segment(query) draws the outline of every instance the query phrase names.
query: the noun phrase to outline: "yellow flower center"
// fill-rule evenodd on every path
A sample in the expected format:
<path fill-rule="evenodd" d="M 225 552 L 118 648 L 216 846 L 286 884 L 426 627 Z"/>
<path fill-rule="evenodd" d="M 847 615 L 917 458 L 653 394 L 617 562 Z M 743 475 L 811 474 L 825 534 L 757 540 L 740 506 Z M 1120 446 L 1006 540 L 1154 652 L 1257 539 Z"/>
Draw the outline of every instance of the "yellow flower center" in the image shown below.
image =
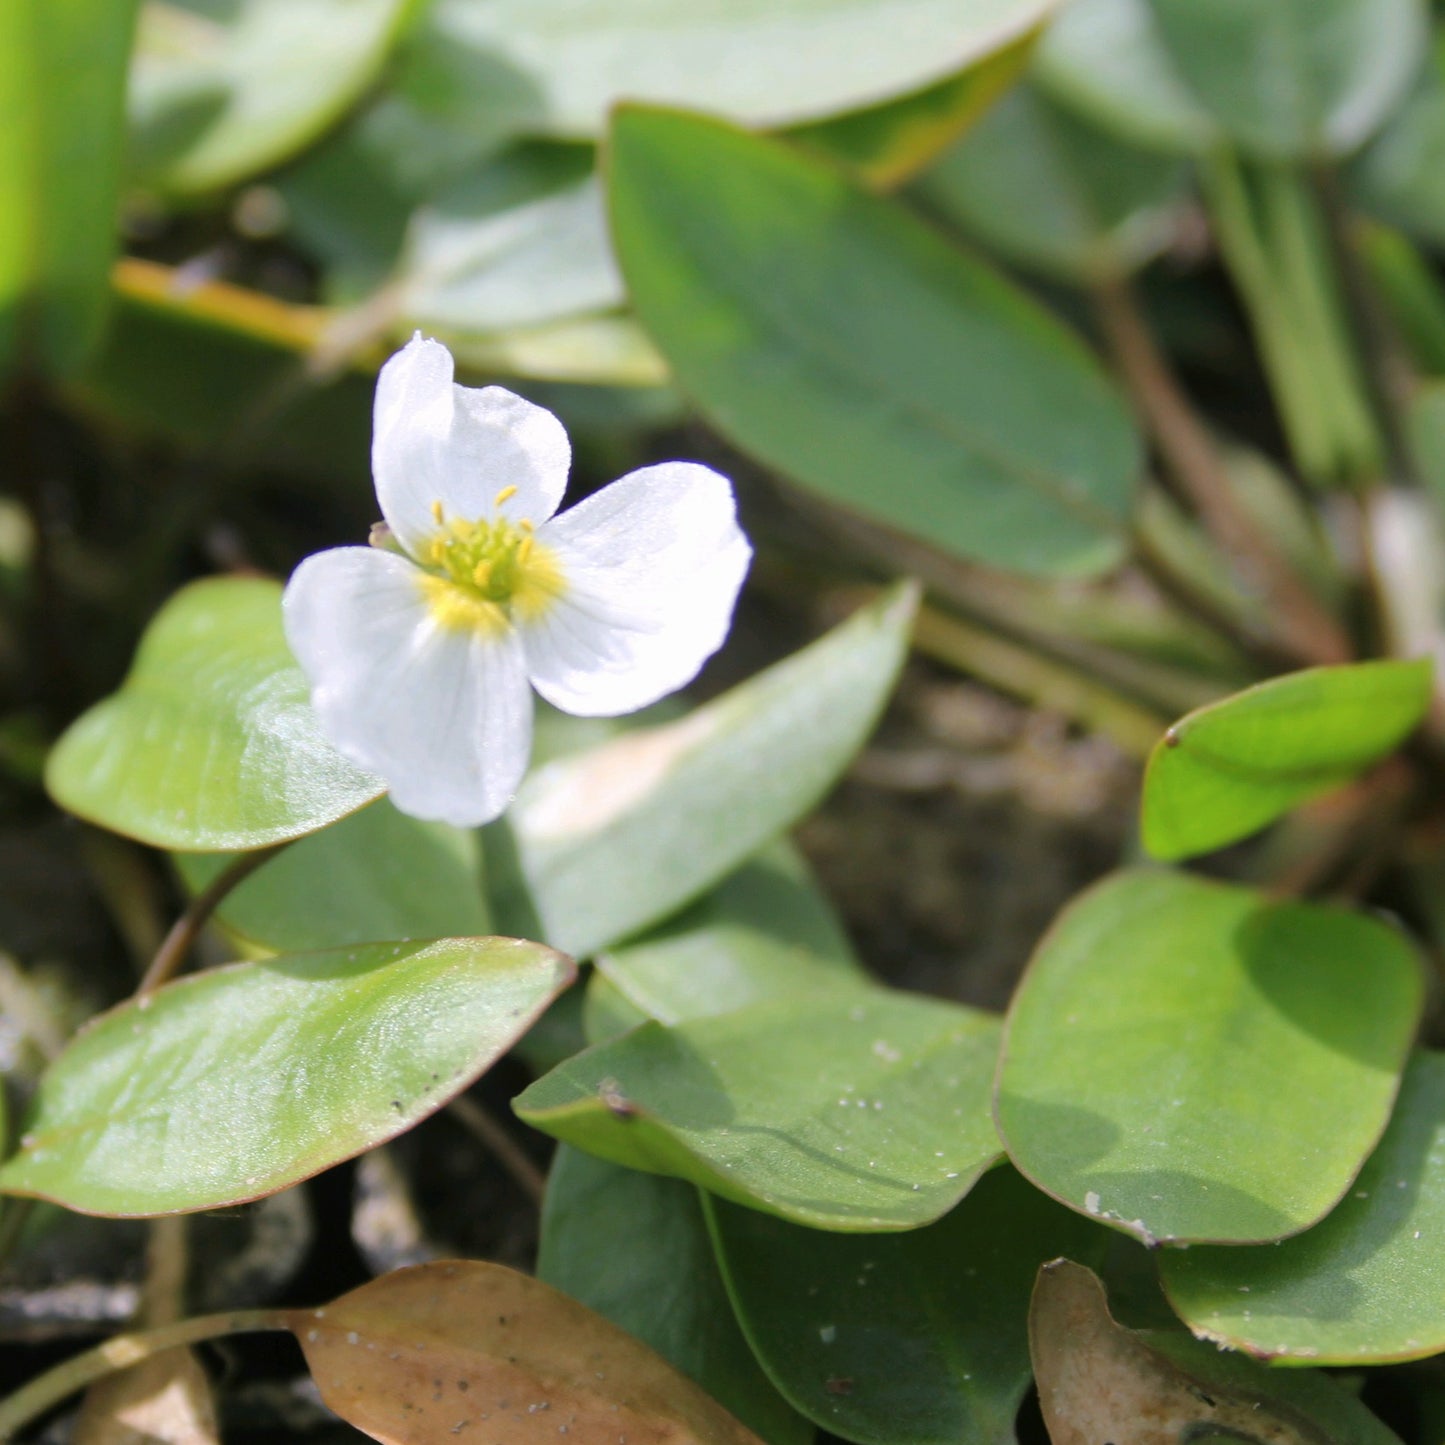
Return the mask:
<path fill-rule="evenodd" d="M 421 581 L 432 614 L 444 626 L 491 632 L 505 631 L 513 615 L 528 619 L 538 616 L 564 591 L 563 573 L 554 552 L 536 541 L 533 524 L 525 519 L 514 522 L 499 514 L 491 521 L 447 517 L 441 502 L 433 502 L 432 513 L 440 529 L 426 545 L 419 560 L 431 570 Z M 516 492 L 515 486 L 499 491 L 495 503 L 498 508 Z"/>

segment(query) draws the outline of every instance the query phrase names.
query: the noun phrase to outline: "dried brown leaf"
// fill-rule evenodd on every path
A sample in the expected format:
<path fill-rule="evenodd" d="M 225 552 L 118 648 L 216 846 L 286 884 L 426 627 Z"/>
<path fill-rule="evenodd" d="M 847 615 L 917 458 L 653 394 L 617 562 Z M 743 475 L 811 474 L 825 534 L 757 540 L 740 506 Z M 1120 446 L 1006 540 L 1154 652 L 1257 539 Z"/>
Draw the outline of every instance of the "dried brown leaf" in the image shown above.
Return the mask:
<path fill-rule="evenodd" d="M 1030 1343 L 1041 1408 L 1053 1445 L 1170 1445 L 1216 1435 L 1268 1445 L 1322 1445 L 1323 1432 L 1274 1401 L 1206 1385 L 1150 1347 L 1138 1334 L 1117 1324 L 1109 1313 L 1104 1288 L 1093 1271 L 1062 1258 L 1040 1267 L 1030 1309 Z"/>
<path fill-rule="evenodd" d="M 424 1264 L 392 1272 L 319 1310 L 293 1312 L 290 1325 L 300 1341 L 325 1403 L 348 1422 L 388 1445 L 699 1445 L 761 1445 L 760 1441 L 712 1399 L 641 1342 L 585 1307 L 537 1280 L 493 1264 L 459 1261 Z"/>

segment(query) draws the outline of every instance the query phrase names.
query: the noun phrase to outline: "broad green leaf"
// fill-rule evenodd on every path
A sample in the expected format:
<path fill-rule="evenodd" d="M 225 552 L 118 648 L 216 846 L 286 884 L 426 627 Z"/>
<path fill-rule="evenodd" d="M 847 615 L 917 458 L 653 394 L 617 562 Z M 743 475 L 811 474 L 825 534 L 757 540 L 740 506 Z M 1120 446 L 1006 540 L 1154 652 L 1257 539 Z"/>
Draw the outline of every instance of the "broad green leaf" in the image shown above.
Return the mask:
<path fill-rule="evenodd" d="M 179 196 L 231 186 L 296 154 L 344 114 L 374 81 L 415 0 L 149 0 L 142 13 L 130 94 L 133 164 L 142 183 Z"/>
<path fill-rule="evenodd" d="M 1198 154 L 1219 141 L 1217 127 L 1182 80 L 1163 42 L 1150 0 L 1070 0 L 1047 30 L 1034 58 L 1033 79 L 1055 98 L 1127 142 L 1176 154 Z"/>
<path fill-rule="evenodd" d="M 286 1323 L 296 1336 L 325 1404 L 351 1425 L 380 1441 L 409 1445 L 452 1445 L 459 1435 L 514 1445 L 550 1445 L 569 1436 L 585 1445 L 626 1445 L 627 1440 L 673 1445 L 763 1445 L 711 1397 L 635 1338 L 591 1310 L 532 1277 L 482 1261 L 452 1259 L 395 1270 L 352 1291 L 323 1308 L 289 1311 Z"/>
<path fill-rule="evenodd" d="M 1301 1235 L 1268 1249 L 1203 1248 L 1165 1256 L 1161 1268 L 1170 1300 L 1191 1328 L 1204 1337 L 1257 1356 L 1329 1364 L 1373 1363 L 1422 1357 L 1445 1350 L 1445 1322 L 1437 1251 L 1445 1231 L 1445 1054 L 1418 1052 L 1406 1071 L 1390 1127 L 1343 1202 L 1326 1219 Z"/>
<path fill-rule="evenodd" d="M 873 728 L 904 658 L 917 595 L 910 586 L 891 590 L 823 638 L 674 724 L 639 730 L 535 770 L 524 783 L 506 821 L 517 853 L 518 869 L 548 940 L 581 958 L 667 916 L 714 883 L 811 809 L 851 760 Z"/>
<path fill-rule="evenodd" d="M 1138 436 L 1119 395 L 1075 337 L 986 265 L 962 254 L 897 204 L 862 191 L 828 166 L 787 146 L 699 116 L 628 106 L 614 120 L 609 169 L 614 240 L 637 314 L 672 366 L 680 385 L 728 438 L 801 484 L 889 526 L 998 567 L 1052 576 L 1096 573 L 1119 559 L 1140 464 Z"/>
<path fill-rule="evenodd" d="M 1313 668 L 1279 677 L 1192 712 L 1168 730 L 1149 758 L 1142 801 L 1141 828 L 1144 847 L 1164 861 L 1185 858 L 1243 839 L 1302 802 L 1348 782 L 1395 749 L 1421 721 L 1429 704 L 1432 664 L 1422 659 Z"/>
<path fill-rule="evenodd" d="M 866 1445 L 942 1445 L 1010 1439 L 1014 1416 L 1031 1377 L 1027 1333 L 1028 1297 L 1038 1265 L 1061 1254 L 1091 1260 L 1102 1255 L 1107 1233 L 1054 1204 L 1007 1167 L 987 1173 L 963 1201 L 942 1219 L 921 1229 L 890 1235 L 841 1235 L 809 1230 L 714 1199 L 705 1200 L 729 1291 L 748 1340 L 779 1388 L 805 1415 L 837 1436 Z"/>
<path fill-rule="evenodd" d="M 1016 86 L 922 179 L 922 196 L 938 210 L 1009 260 L 1084 283 L 1128 273 L 1167 246 L 1176 229 L 1185 173 L 1180 161 L 1132 147 L 1080 121 L 1032 86 Z"/>
<path fill-rule="evenodd" d="M 513 1104 L 519 1115 L 539 1129 L 615 1163 L 686 1179 L 725 1198 L 814 1228 L 866 1232 L 915 1228 L 946 1213 L 1000 1153 L 988 1107 L 988 1089 L 997 1051 L 997 1019 L 962 1006 L 880 990 L 871 993 L 769 1003 L 667 1028 L 651 1022 L 614 1041 L 590 1048 L 531 1085 Z"/>
<path fill-rule="evenodd" d="M 19 348 L 23 363 L 60 374 L 74 372 L 98 343 L 109 300 L 109 273 L 116 249 L 126 74 L 137 0 L 6 0 L 0 7 L 0 372 L 9 369 Z"/>
<path fill-rule="evenodd" d="M 493 927 L 482 889 L 481 845 L 475 832 L 418 820 L 400 813 L 384 798 L 289 846 L 229 893 L 217 908 L 216 919 L 239 941 L 272 952 L 294 952 L 381 940 L 483 935 Z M 231 863 L 230 854 L 176 854 L 175 863 L 189 890 L 199 892 Z"/>
<path fill-rule="evenodd" d="M 838 918 L 814 882 L 805 861 L 789 844 L 779 840 L 761 851 L 699 901 L 655 929 L 600 953 L 596 967 L 642 1014 L 665 1024 L 726 1012 L 768 999 L 869 986 Z"/>
<path fill-rule="evenodd" d="M 963 132 L 973 125 L 1018 78 L 1037 42 L 1037 32 L 1031 32 L 956 74 L 907 96 L 861 110 L 789 128 L 787 138 L 840 160 L 870 185 L 886 188 L 898 186 L 926 167 Z"/>
<path fill-rule="evenodd" d="M 1351 166 L 1348 176 L 1356 198 L 1372 211 L 1418 237 L 1438 245 L 1445 242 L 1445 41 L 1437 37 L 1429 63 L 1406 101 Z"/>
<path fill-rule="evenodd" d="M 601 133 L 613 103 L 626 98 L 694 106 L 751 124 L 786 125 L 859 109 L 924 87 L 1004 47 L 1031 29 L 1054 8 L 1054 0 L 766 0 L 469 0 L 436 0 L 429 23 L 456 46 L 474 51 L 511 87 L 531 96 L 523 124 L 530 132 L 586 138 Z"/>
<path fill-rule="evenodd" d="M 1158 1445 L 1161 1441 L 1230 1440 L 1275 1445 L 1401 1445 L 1397 1438 L 1346 1387 L 1315 1371 L 1271 1371 L 1253 1361 L 1201 1343 L 1177 1329 L 1130 1330 L 1118 1325 L 1110 1314 L 1101 1283 L 1091 1270 L 1065 1258 L 1041 1267 L 1030 1306 L 1029 1333 L 1042 1413 L 1053 1445 L 1088 1445 L 1105 1439 L 1119 1445 Z"/>
<path fill-rule="evenodd" d="M 90 709 L 65 732 L 47 761 L 46 786 L 59 805 L 92 822 L 164 849 L 207 851 L 257 848 L 317 830 L 381 795 L 385 784 L 346 761 L 323 737 L 309 705 L 309 688 L 281 633 L 280 584 L 250 577 L 195 582 L 176 594 L 149 625 L 121 690 Z"/>
<path fill-rule="evenodd" d="M 1340 909 L 1275 901 L 1254 890 L 1170 872 L 1137 869 L 1115 874 L 1071 903 L 1041 943 L 1015 995 L 1006 1024 L 995 1114 L 1011 1158 L 1026 1176 L 1065 1203 L 1147 1242 L 1256 1242 L 1295 1234 L 1320 1220 L 1344 1195 L 1386 1126 L 1422 1003 L 1421 965 L 1404 936 L 1375 919 Z"/>
<path fill-rule="evenodd" d="M 1219 126 L 1242 150 L 1269 159 L 1305 159 L 1346 154 L 1368 139 L 1403 96 L 1416 71 L 1427 40 L 1427 15 L 1424 0 L 1150 0 L 1174 67 Z"/>
<path fill-rule="evenodd" d="M 574 315 L 620 307 L 625 297 L 607 236 L 603 201 L 588 151 L 577 148 L 526 147 L 456 183 L 415 214 L 397 278 L 397 306 L 406 323 L 431 331 L 483 333 L 546 324 Z"/>
<path fill-rule="evenodd" d="M 809 1445 L 812 1428 L 780 1396 L 755 1359 L 736 1322 L 716 1264 L 696 1189 L 683 1182 L 620 1167 L 561 1145 L 549 1172 L 536 1275 L 626 1330 L 686 1374 L 771 1445 Z"/>
<path fill-rule="evenodd" d="M 0 1191 L 44 1197 L 85 1213 L 131 1216 L 214 1208 L 272 1193 L 402 1133 L 465 1088 L 518 1039 L 574 976 L 571 961 L 540 945 L 507 939 L 449 939 L 425 944 L 381 944 L 232 965 L 189 977 L 107 1012 L 82 1031 L 45 1074 L 23 1125 L 19 1151 L 0 1168 Z"/>

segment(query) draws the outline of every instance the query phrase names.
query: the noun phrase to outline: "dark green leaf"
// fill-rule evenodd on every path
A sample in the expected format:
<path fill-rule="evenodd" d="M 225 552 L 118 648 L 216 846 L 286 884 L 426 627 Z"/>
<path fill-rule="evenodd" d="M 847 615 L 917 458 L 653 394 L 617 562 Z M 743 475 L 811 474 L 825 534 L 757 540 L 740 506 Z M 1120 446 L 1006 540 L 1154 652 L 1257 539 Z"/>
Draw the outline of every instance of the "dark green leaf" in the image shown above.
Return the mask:
<path fill-rule="evenodd" d="M 1098 572 L 1119 559 L 1140 462 L 1138 438 L 1122 400 L 1075 337 L 985 265 L 960 253 L 896 204 L 858 189 L 830 167 L 783 145 L 698 116 L 624 106 L 614 120 L 610 164 L 610 201 L 618 256 L 638 315 L 709 419 L 743 448 L 832 500 L 967 557 L 1043 576 Z"/>
<path fill-rule="evenodd" d="M 696 1189 L 686 1183 L 620 1167 L 561 1145 L 549 1172 L 537 1266 L 537 1276 L 643 1340 L 772 1445 L 807 1445 L 814 1431 L 780 1396 L 757 1363 L 736 1322 L 714 1258 Z"/>
<path fill-rule="evenodd" d="M 963 1201 L 944 1218 L 921 1229 L 886 1235 L 840 1235 L 804 1228 L 714 1199 L 706 1200 L 728 1288 L 753 1349 L 785 1395 L 807 1416 L 837 1436 L 866 1445 L 956 1445 L 960 1441 L 1005 1441 L 1031 1374 L 1027 1333 L 1028 1295 L 1039 1264 L 1060 1254 L 1096 1260 L 1102 1253 L 1107 1233 L 1054 1204 L 1007 1167 L 988 1172 Z"/>

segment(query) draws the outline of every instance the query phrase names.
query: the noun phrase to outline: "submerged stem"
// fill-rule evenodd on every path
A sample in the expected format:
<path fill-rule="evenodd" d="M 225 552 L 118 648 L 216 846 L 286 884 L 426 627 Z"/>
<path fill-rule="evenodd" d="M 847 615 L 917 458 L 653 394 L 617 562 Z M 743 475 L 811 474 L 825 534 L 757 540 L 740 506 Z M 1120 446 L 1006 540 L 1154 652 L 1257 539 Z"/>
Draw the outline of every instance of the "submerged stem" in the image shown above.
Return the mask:
<path fill-rule="evenodd" d="M 0 1402 L 0 1445 L 6 1445 L 20 1429 L 73 1393 L 110 1373 L 131 1367 L 172 1348 L 241 1333 L 289 1330 L 290 1311 L 275 1309 L 253 1309 L 196 1317 L 150 1330 L 115 1336 L 104 1344 L 69 1359 L 40 1376 Z"/>

